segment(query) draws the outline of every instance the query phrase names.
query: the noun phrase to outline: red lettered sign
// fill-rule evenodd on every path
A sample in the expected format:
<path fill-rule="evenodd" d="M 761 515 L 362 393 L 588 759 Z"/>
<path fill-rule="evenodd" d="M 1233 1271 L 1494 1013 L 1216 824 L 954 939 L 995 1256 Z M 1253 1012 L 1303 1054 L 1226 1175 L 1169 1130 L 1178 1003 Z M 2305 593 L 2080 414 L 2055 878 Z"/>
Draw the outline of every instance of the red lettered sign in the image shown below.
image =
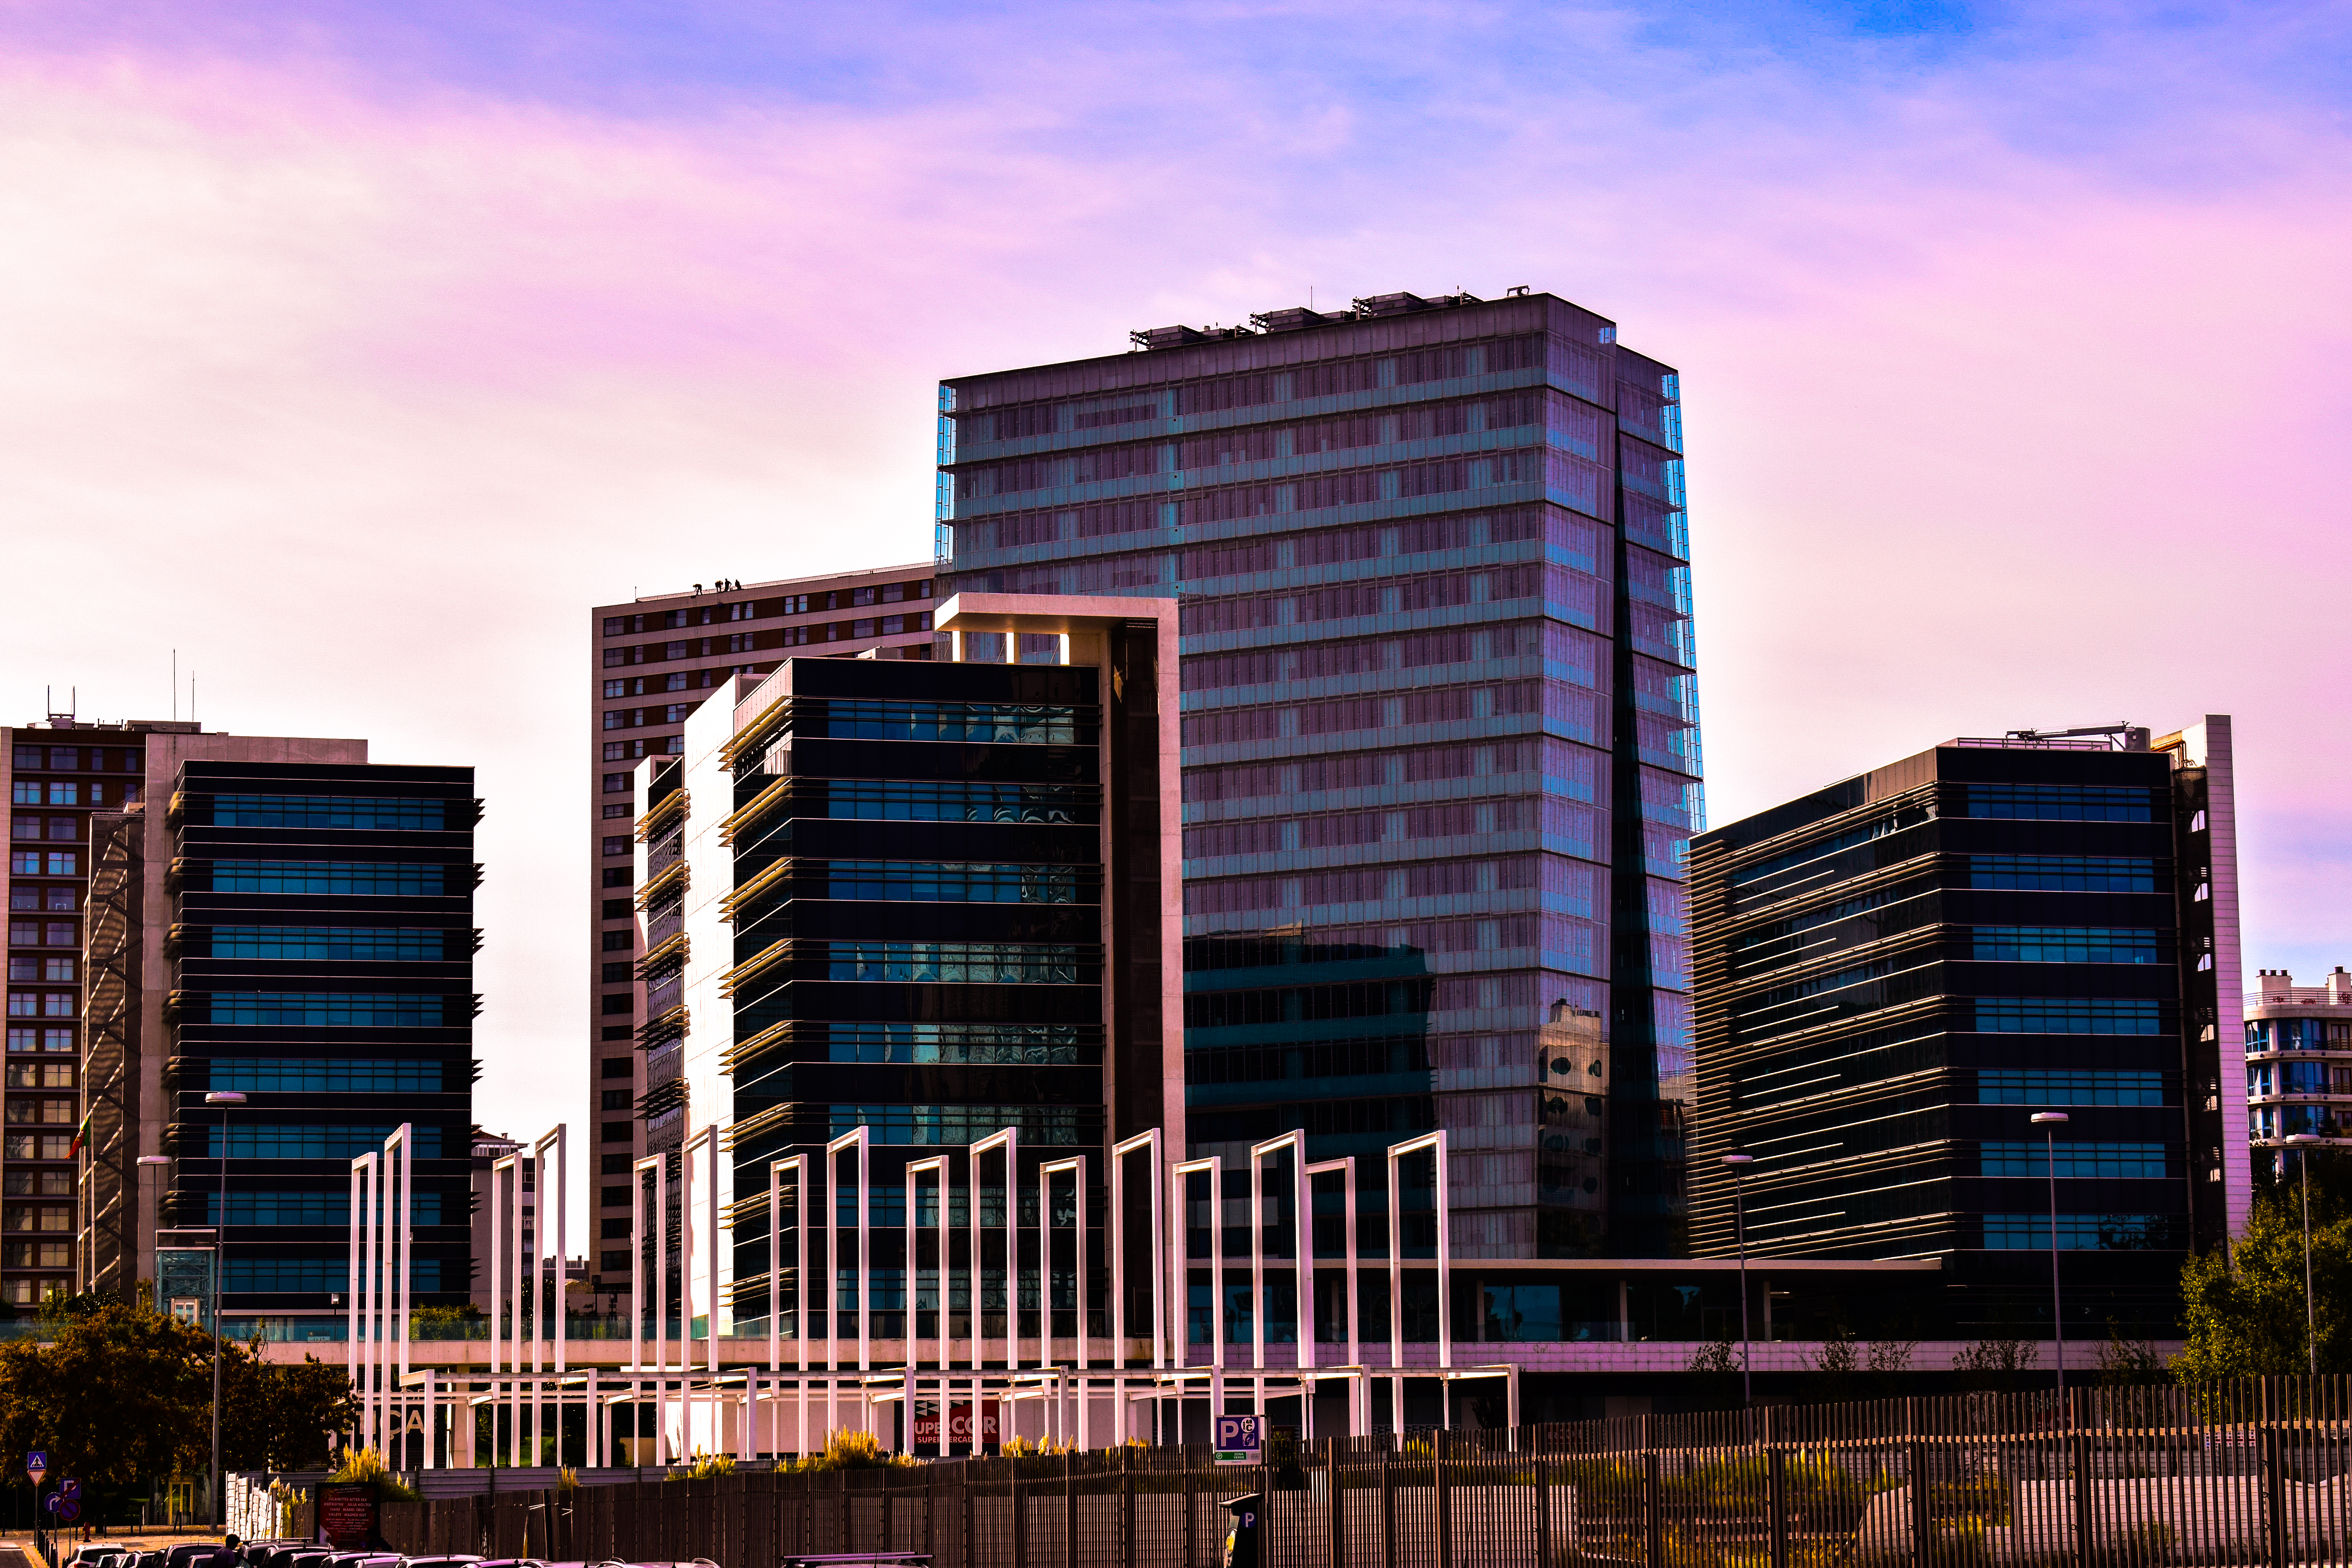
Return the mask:
<path fill-rule="evenodd" d="M 315 1491 L 320 1540 L 342 1550 L 362 1549 L 372 1546 L 379 1537 L 376 1487 L 372 1483 L 320 1483 Z"/>
<path fill-rule="evenodd" d="M 972 1439 L 972 1405 L 967 1403 L 949 1406 L 947 1444 L 951 1450 L 969 1451 Z M 919 1403 L 917 1408 L 913 1441 L 918 1446 L 937 1447 L 940 1443 L 940 1418 L 936 1403 Z M 1001 1405 L 999 1401 L 986 1401 L 982 1407 L 982 1442 L 988 1446 L 1001 1443 Z"/>

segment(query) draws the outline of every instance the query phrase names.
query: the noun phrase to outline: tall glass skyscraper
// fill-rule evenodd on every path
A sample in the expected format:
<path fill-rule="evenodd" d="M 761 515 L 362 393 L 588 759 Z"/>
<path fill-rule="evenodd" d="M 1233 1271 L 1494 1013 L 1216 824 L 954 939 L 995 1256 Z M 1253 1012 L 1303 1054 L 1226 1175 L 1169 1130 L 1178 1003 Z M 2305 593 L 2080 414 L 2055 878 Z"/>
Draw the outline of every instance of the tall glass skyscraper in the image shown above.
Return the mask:
<path fill-rule="evenodd" d="M 945 591 L 1156 595 L 1181 600 L 1187 1116 L 1191 1152 L 1244 1163 L 1247 1144 L 1302 1127 L 1313 1159 L 1378 1151 L 1432 1126 L 1449 1131 L 1456 1257 L 1675 1254 L 1684 1247 L 1683 1136 L 1692 1082 L 1683 858 L 1703 808 L 1676 372 L 1619 345 L 1611 321 L 1553 296 L 1516 290 L 1503 300 L 1381 295 L 1341 311 L 1272 310 L 1245 329 L 1141 331 L 1127 353 L 948 380 L 940 387 L 940 504 Z"/>

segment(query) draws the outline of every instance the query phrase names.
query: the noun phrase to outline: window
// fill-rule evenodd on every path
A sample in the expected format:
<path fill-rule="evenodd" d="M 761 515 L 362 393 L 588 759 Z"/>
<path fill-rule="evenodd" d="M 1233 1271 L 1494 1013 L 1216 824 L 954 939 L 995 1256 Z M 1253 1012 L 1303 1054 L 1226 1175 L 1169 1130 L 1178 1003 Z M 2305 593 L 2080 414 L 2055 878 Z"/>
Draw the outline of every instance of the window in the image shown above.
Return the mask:
<path fill-rule="evenodd" d="M 689 644 L 683 640 L 670 642 L 665 645 L 664 658 L 667 661 L 684 658 L 689 656 Z"/>
<path fill-rule="evenodd" d="M 79 786 L 78 783 L 69 781 L 51 781 L 47 786 L 47 804 L 54 805 L 71 805 L 79 804 Z"/>
<path fill-rule="evenodd" d="M 641 614 L 604 618 L 603 636 L 609 637 L 642 632 L 646 629 L 646 616 Z"/>
<path fill-rule="evenodd" d="M 71 957 L 52 957 L 44 958 L 42 979 L 47 982 L 70 984 L 76 980 L 76 960 Z"/>
<path fill-rule="evenodd" d="M 629 1142 L 632 1139 L 632 1123 L 628 1121 L 606 1121 L 600 1125 L 600 1142 Z M 626 1159 L 623 1156 L 620 1170 L 626 1171 Z M 607 1156 L 607 1162 L 614 1157 Z"/>
<path fill-rule="evenodd" d="M 74 1064 L 70 1062 L 26 1061 L 8 1063 L 6 1069 L 6 1087 L 11 1089 L 40 1089 L 71 1090 L 75 1087 Z"/>
<path fill-rule="evenodd" d="M 39 1016 L 39 993 L 11 991 L 8 994 L 7 1005 L 7 1015 L 11 1017 L 36 1017 Z"/>
<path fill-rule="evenodd" d="M 606 1089 L 600 1092 L 600 1110 L 606 1112 L 624 1111 L 630 1108 L 632 1098 L 631 1091 L 625 1089 Z"/>
<path fill-rule="evenodd" d="M 603 651 L 602 659 L 604 667 L 610 668 L 624 665 L 627 660 L 628 650 L 621 647 L 608 647 Z"/>
<path fill-rule="evenodd" d="M 667 612 L 662 618 L 662 626 L 667 628 L 682 628 L 689 624 L 688 612 L 683 609 Z"/>
<path fill-rule="evenodd" d="M 627 1175 L 630 1171 L 630 1157 L 625 1154 L 607 1154 L 600 1157 L 600 1173 L 604 1175 Z M 627 1136 L 627 1124 L 623 1123 L 622 1139 L 625 1140 Z"/>
<path fill-rule="evenodd" d="M 77 892 L 72 887 L 49 887 L 41 890 L 41 908 L 47 912 L 74 912 L 78 908 Z"/>
<path fill-rule="evenodd" d="M 354 962 L 361 963 L 438 962 L 463 955 L 471 942 L 468 931 L 428 928 L 355 928 L 300 926 L 219 926 L 185 928 L 180 939 L 183 956 L 288 962 Z"/>
<path fill-rule="evenodd" d="M 603 1059 L 600 1068 L 600 1076 L 606 1079 L 625 1079 L 633 1078 L 634 1059 L 628 1057 L 617 1057 Z"/>
<path fill-rule="evenodd" d="M 38 979 L 38 961 L 36 957 L 12 955 L 8 962 L 8 980 L 13 981 L 32 981 Z"/>
<path fill-rule="evenodd" d="M 0 1156 L 11 1161 L 27 1160 L 61 1161 L 68 1159 L 71 1139 L 68 1134 L 38 1135 L 25 1133 L 11 1133 L 0 1142 Z"/>
<path fill-rule="evenodd" d="M 2152 964 L 2167 961 L 2158 931 L 2144 928 L 1987 926 L 1973 928 L 1971 955 L 1979 961 L 2077 963 L 2116 963 Z"/>
<path fill-rule="evenodd" d="M 626 818 L 630 814 L 631 808 L 629 804 L 625 802 L 616 802 L 604 804 L 601 810 L 601 817 L 605 820 Z"/>
<path fill-rule="evenodd" d="M 625 679 L 607 679 L 603 683 L 602 695 L 606 700 L 626 697 L 629 693 L 627 689 L 629 682 Z"/>
<path fill-rule="evenodd" d="M 1980 997 L 1974 1000 L 1976 1032 L 2105 1035 L 2157 1035 L 2164 1032 L 2160 1004 L 2153 999 Z"/>
<path fill-rule="evenodd" d="M 229 992 L 180 992 L 180 1017 L 186 1023 L 244 1027 L 437 1027 L 462 1021 L 464 998 L 414 993 L 300 993 L 278 991 Z"/>
<path fill-rule="evenodd" d="M 2036 784 L 1968 784 L 1958 785 L 1948 809 L 1955 816 L 2009 819 L 2143 822 L 2158 821 L 2155 792 L 2145 788 Z"/>
<path fill-rule="evenodd" d="M 600 1004 L 600 1012 L 604 1016 L 628 1016 L 634 1013 L 634 997 L 626 994 L 617 994 L 602 996 Z"/>
<path fill-rule="evenodd" d="M 44 944 L 53 946 L 78 946 L 75 923 L 68 921 L 50 921 L 44 924 Z"/>
<path fill-rule="evenodd" d="M 663 690 L 667 691 L 677 691 L 688 689 L 690 677 L 688 672 L 676 672 L 666 677 Z"/>
<path fill-rule="evenodd" d="M 76 1016 L 76 996 L 73 993 L 50 992 L 43 994 L 42 1016 L 51 1018 L 69 1018 Z"/>
<path fill-rule="evenodd" d="M 2058 1178 L 2162 1179 L 2168 1174 L 2165 1145 L 2159 1142 L 2057 1142 L 2048 1150 L 2042 1140 L 1989 1141 L 1980 1143 L 1980 1173 L 1986 1176 L 2048 1177 L 2053 1152 Z"/>
<path fill-rule="evenodd" d="M 9 932 L 9 942 L 11 946 L 37 945 L 39 942 L 39 927 L 37 922 L 26 921 L 17 921 L 10 922 Z"/>
<path fill-rule="evenodd" d="M 604 899 L 601 905 L 601 918 L 604 920 L 627 919 L 632 917 L 633 906 L 628 900 Z"/>
<path fill-rule="evenodd" d="M 74 1037 L 72 1029 L 58 1028 L 46 1028 L 41 1031 L 42 1038 L 42 1049 L 46 1052 L 72 1052 L 75 1048 Z"/>
<path fill-rule="evenodd" d="M 41 837 L 42 818 L 19 815 L 12 817 L 10 837 L 16 839 L 37 839 Z"/>
<path fill-rule="evenodd" d="M 810 608 L 810 598 L 806 594 L 797 595 L 786 595 L 782 601 L 781 613 L 787 615 L 807 614 Z"/>
<path fill-rule="evenodd" d="M 12 804 L 19 805 L 42 804 L 43 787 L 39 781 L 28 780 L 17 780 L 13 783 L 12 793 Z"/>
<path fill-rule="evenodd" d="M 851 603 L 853 606 L 863 606 L 874 605 L 877 601 L 877 589 L 871 586 L 854 588 L 851 594 Z"/>
<path fill-rule="evenodd" d="M 600 1187 L 599 1207 L 627 1207 L 631 1202 L 630 1189 L 625 1185 Z"/>
<path fill-rule="evenodd" d="M 631 855 L 633 841 L 628 836 L 609 836 L 602 838 L 602 855 L 608 858 Z"/>
<path fill-rule="evenodd" d="M 629 931 L 608 931 L 601 933 L 600 938 L 601 950 L 607 952 L 629 951 L 634 945 L 634 932 Z"/>
<path fill-rule="evenodd" d="M 600 1240 L 625 1240 L 630 1238 L 632 1223 L 629 1218 L 616 1217 L 606 1217 L 600 1219 Z M 626 1253 L 618 1255 L 625 1259 Z"/>
<path fill-rule="evenodd" d="M 75 817 L 52 817 L 47 819 L 47 837 L 51 841 L 61 840 L 71 841 L 79 839 L 79 819 Z"/>
<path fill-rule="evenodd" d="M 465 874 L 471 868 L 428 863 L 302 861 L 220 860 L 194 863 L 183 885 L 193 891 L 355 896 L 440 896 L 464 890 L 469 884 Z"/>
<path fill-rule="evenodd" d="M 471 811 L 453 812 L 449 802 L 438 799 L 248 795 L 222 795 L 191 798 L 191 820 L 226 826 L 377 831 L 394 830 L 436 831 L 467 825 L 466 821 L 451 821 L 453 816 L 470 818 Z"/>
<path fill-rule="evenodd" d="M 209 1089 L 267 1092 L 346 1093 L 440 1093 L 447 1090 L 447 1064 L 435 1059 L 366 1058 L 215 1058 L 210 1063 Z"/>
<path fill-rule="evenodd" d="M 10 857 L 10 871 L 13 876 L 38 876 L 41 872 L 41 856 L 39 851 L 12 851 Z"/>
<path fill-rule="evenodd" d="M 197 1153 L 207 1158 L 222 1158 L 223 1134 L 226 1130 L 227 1158 L 321 1159 L 349 1160 L 380 1150 L 384 1141 L 396 1130 L 394 1124 L 272 1124 L 230 1123 L 226 1129 L 215 1123 L 197 1130 L 201 1140 Z M 443 1141 L 441 1127 L 429 1124 L 413 1127 L 415 1155 L 421 1159 L 440 1159 Z"/>
<path fill-rule="evenodd" d="M 74 852 L 51 851 L 47 856 L 47 876 L 78 876 L 78 854 Z"/>
<path fill-rule="evenodd" d="M 626 1024 L 618 1026 L 608 1026 L 602 1027 L 600 1037 L 603 1043 L 628 1042 L 633 1037 L 634 1031 L 632 1026 Z"/>
<path fill-rule="evenodd" d="M 627 962 L 605 963 L 602 965 L 601 984 L 628 984 L 632 978 L 632 964 Z"/>
<path fill-rule="evenodd" d="M 1082 1114 L 1078 1107 L 955 1105 L 835 1105 L 829 1107 L 829 1137 L 838 1138 L 860 1124 L 870 1128 L 873 1141 L 879 1143 L 929 1145 L 965 1145 L 1006 1126 L 1017 1127 L 1022 1142 L 1060 1145 L 1082 1142 Z"/>
<path fill-rule="evenodd" d="M 877 619 L 866 618 L 854 621 L 852 635 L 854 638 L 860 639 L 869 638 L 877 635 Z"/>
<path fill-rule="evenodd" d="M 2057 1217 L 2059 1248 L 2067 1250 L 2088 1249 L 2137 1250 L 2182 1247 L 2178 1216 L 2161 1215 L 2106 1214 L 2061 1214 Z M 1987 1249 L 2049 1250 L 2051 1244 L 2051 1221 L 2046 1213 L 1988 1214 L 1982 1218 Z"/>
<path fill-rule="evenodd" d="M 2087 857 L 1969 856 L 1969 886 L 1976 888 L 2033 890 L 2113 892 L 2156 892 L 2156 862 L 2151 859 Z"/>
<path fill-rule="evenodd" d="M 602 873 L 602 886 L 607 888 L 629 888 L 632 884 L 632 871 L 630 868 L 605 868 Z"/>
<path fill-rule="evenodd" d="M 625 760 L 628 753 L 626 742 L 605 742 L 603 748 L 603 760 L 608 762 Z"/>
<path fill-rule="evenodd" d="M 608 794 L 623 794 L 631 792 L 630 775 L 625 773 L 609 773 L 603 775 L 602 784 L 603 792 Z"/>
<path fill-rule="evenodd" d="M 666 707 L 664 713 L 664 723 L 681 723 L 694 710 L 697 704 L 672 704 Z"/>

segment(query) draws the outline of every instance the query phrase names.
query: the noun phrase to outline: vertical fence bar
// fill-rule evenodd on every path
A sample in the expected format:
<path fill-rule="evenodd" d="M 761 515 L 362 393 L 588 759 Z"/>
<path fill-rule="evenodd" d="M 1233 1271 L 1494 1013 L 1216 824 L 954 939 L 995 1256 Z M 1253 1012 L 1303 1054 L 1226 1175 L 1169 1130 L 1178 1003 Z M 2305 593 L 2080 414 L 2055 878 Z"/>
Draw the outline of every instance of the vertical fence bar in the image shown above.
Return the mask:
<path fill-rule="evenodd" d="M 1644 1447 L 1643 1454 L 1642 1505 L 1645 1546 L 1645 1560 L 1649 1568 L 1665 1568 L 1664 1535 L 1663 1516 L 1662 1468 L 1661 1457 L 1655 1448 L 1648 1446 L 1650 1416 L 1641 1416 Z"/>

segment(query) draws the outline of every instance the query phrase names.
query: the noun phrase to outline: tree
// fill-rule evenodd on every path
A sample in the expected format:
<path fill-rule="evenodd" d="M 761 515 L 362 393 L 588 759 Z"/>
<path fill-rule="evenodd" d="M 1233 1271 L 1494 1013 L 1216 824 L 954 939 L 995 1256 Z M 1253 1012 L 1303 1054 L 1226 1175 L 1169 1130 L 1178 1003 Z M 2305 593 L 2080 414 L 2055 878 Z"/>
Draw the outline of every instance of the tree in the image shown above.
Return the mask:
<path fill-rule="evenodd" d="M 329 1455 L 328 1433 L 349 1429 L 357 1423 L 357 1403 L 345 1372 L 307 1354 L 301 1363 L 271 1363 L 262 1360 L 258 1341 L 253 1347 L 225 1347 L 233 1353 L 224 1361 L 223 1462 L 227 1469 L 299 1469 L 323 1467 Z"/>
<path fill-rule="evenodd" d="M 2242 1375 L 2301 1374 L 2307 1370 L 2302 1194 L 2293 1172 L 2289 1179 L 2266 1184 L 2258 1192 L 2244 1236 L 2222 1249 L 2189 1259 L 2182 1275 L 2184 1350 L 2170 1364 L 2183 1382 Z M 2313 1164 L 2311 1188 L 2312 1302 L 2316 1317 L 2316 1362 L 2322 1373 L 2352 1371 L 2352 1320 L 2344 1310 L 2352 1298 L 2352 1196 L 2343 1193 L 2335 1160 L 2323 1159 Z"/>
<path fill-rule="evenodd" d="M 1953 1369 L 1964 1374 L 1969 1388 L 1991 1391 L 2013 1391 L 2021 1387 L 2038 1359 L 2038 1344 L 2032 1341 L 2004 1338 L 1989 1338 L 1964 1348 L 1954 1356 Z"/>
<path fill-rule="evenodd" d="M 92 1489 L 121 1489 L 208 1466 L 210 1450 L 211 1339 L 189 1325 L 111 1298 L 82 1298 L 63 1304 L 55 1342 L 45 1346 L 26 1338 L 0 1344 L 0 1453 L 47 1449 L 52 1473 L 78 1478 Z"/>
<path fill-rule="evenodd" d="M 131 1305 L 104 1294 L 53 1300 L 44 1314 L 58 1326 L 52 1344 L 20 1339 L 0 1346 L 0 1453 L 47 1449 L 53 1472 L 79 1479 L 94 1492 L 138 1489 L 155 1479 L 206 1470 L 210 1466 L 213 1339 L 200 1330 L 152 1310 L 144 1300 Z M 350 1426 L 356 1413 L 346 1373 L 307 1356 L 301 1364 L 269 1364 L 256 1349 L 225 1343 L 222 1348 L 222 1450 L 225 1468 L 310 1468 L 324 1461 L 327 1431 Z"/>
<path fill-rule="evenodd" d="M 1809 1390 L 1813 1398 L 1821 1403 L 1839 1403 L 1861 1398 L 1863 1351 L 1849 1329 L 1841 1322 L 1823 1339 L 1811 1361 L 1814 1374 Z"/>

